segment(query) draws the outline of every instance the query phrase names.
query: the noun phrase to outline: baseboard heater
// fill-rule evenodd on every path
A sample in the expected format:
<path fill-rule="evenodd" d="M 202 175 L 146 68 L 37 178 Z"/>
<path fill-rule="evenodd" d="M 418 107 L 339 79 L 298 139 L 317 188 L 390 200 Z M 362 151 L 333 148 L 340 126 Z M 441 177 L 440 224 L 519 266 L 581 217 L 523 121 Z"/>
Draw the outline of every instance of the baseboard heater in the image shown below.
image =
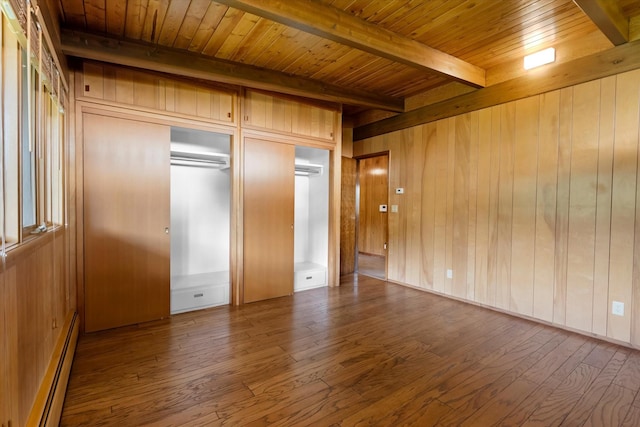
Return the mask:
<path fill-rule="evenodd" d="M 73 312 L 68 315 L 61 333 L 57 341 L 48 367 L 39 389 L 28 419 L 27 426 L 58 426 L 60 419 L 70 373 L 79 333 L 79 323 L 77 313 Z"/>

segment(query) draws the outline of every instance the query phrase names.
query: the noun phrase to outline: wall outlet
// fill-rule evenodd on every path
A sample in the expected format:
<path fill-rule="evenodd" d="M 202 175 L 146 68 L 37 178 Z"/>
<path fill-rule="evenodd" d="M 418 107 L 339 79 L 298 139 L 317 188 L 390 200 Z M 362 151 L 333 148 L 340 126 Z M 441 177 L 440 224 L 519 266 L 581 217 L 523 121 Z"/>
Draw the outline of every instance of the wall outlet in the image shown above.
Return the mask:
<path fill-rule="evenodd" d="M 615 315 L 620 316 L 624 316 L 624 302 L 614 301 L 612 303 L 612 314 Z"/>
<path fill-rule="evenodd" d="M 448 279 L 452 279 L 453 277 L 453 271 L 451 269 L 447 269 L 447 277 Z"/>

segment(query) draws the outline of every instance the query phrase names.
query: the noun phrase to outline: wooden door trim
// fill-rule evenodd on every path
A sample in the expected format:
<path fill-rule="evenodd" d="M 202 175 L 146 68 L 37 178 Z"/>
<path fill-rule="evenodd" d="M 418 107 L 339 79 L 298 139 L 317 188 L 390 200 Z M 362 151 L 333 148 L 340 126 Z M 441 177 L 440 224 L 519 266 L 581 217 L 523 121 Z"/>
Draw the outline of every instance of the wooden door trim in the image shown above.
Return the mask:
<path fill-rule="evenodd" d="M 238 133 L 235 124 L 230 125 L 184 117 L 175 116 L 154 112 L 148 112 L 133 108 L 128 108 L 117 104 L 111 105 L 93 102 L 88 100 L 76 101 L 77 109 L 77 113 L 83 114 L 87 113 L 148 123 L 179 127 L 186 127 L 193 129 L 219 133 L 234 136 Z"/>
<path fill-rule="evenodd" d="M 335 141 L 330 141 L 323 139 L 306 136 L 302 136 L 289 133 L 284 133 L 280 134 L 270 131 L 262 131 L 242 126 L 243 138 L 257 139 L 266 141 L 292 145 L 334 150 L 336 149 L 337 145 Z"/>

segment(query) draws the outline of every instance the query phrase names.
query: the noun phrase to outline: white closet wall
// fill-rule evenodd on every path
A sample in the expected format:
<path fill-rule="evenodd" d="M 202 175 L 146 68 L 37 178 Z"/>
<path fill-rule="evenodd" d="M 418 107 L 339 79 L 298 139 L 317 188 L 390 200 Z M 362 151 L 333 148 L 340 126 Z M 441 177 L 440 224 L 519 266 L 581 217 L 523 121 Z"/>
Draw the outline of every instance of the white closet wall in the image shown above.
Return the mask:
<path fill-rule="evenodd" d="M 172 163 L 171 168 L 171 286 L 172 290 L 171 309 L 172 313 L 229 303 L 230 215 L 230 198 L 231 176 L 228 164 L 211 167 L 205 163 L 193 162 L 175 162 L 176 153 L 222 153 L 222 159 L 228 159 L 230 144 L 230 136 L 207 132 L 172 127 L 171 134 Z"/>
<path fill-rule="evenodd" d="M 230 201 L 229 197 L 230 179 L 229 169 L 225 170 L 173 165 L 171 169 L 171 228 L 172 232 L 171 245 L 171 272 L 173 276 L 189 275 L 215 271 L 229 270 L 229 223 Z"/>
<path fill-rule="evenodd" d="M 305 147 L 296 147 L 296 163 L 298 171 L 295 178 L 295 208 L 294 265 L 295 271 L 294 290 L 298 291 L 326 285 L 326 274 L 328 261 L 329 181 L 329 151 Z M 301 171 L 300 165 L 320 165 L 321 173 Z"/>

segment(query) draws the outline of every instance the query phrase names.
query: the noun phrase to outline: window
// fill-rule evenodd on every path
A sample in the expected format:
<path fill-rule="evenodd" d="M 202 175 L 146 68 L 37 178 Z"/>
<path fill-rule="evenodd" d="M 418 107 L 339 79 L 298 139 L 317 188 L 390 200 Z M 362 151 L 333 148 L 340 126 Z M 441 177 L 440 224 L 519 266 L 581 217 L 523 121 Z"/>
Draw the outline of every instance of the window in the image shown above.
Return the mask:
<path fill-rule="evenodd" d="M 21 54 L 18 40 L 14 34 L 6 17 L 2 14 L 0 21 L 1 63 L 0 72 L 0 118 L 2 141 L 2 173 L 0 177 L 2 192 L 2 221 L 1 225 L 4 244 L 13 244 L 19 241 L 21 228 L 19 202 L 19 146 L 20 134 L 19 87 L 21 63 Z"/>
<path fill-rule="evenodd" d="M 32 101 L 37 93 L 34 89 L 34 84 L 36 80 L 34 77 L 35 72 L 28 62 L 26 52 L 23 48 L 21 58 L 21 79 L 20 83 L 21 93 L 21 115 L 20 119 L 21 127 L 20 141 L 21 151 L 21 173 L 22 205 L 22 226 L 27 234 L 36 224 L 36 169 L 35 165 L 36 153 L 34 129 L 35 127 L 35 109 Z"/>
<path fill-rule="evenodd" d="M 61 103 L 61 81 L 52 57 L 42 42 L 43 38 L 37 25 L 33 27 L 38 34 L 38 41 L 34 44 L 34 39 L 27 40 L 18 22 L 4 11 L 0 16 L 0 134 L 1 138 L 0 161 L 0 220 L 1 254 L 9 247 L 24 241 L 37 234 L 64 223 L 65 192 L 64 187 L 64 166 L 65 115 Z M 30 42 L 37 54 L 33 55 L 25 47 Z"/>

